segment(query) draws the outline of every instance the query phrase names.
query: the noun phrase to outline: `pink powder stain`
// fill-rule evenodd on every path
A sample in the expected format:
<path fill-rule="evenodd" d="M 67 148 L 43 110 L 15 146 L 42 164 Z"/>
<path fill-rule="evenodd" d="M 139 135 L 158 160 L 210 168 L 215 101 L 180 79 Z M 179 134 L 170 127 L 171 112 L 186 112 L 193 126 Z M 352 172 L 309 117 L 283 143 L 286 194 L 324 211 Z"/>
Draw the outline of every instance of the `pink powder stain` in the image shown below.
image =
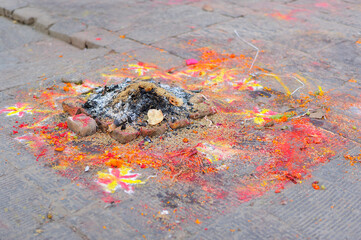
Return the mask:
<path fill-rule="evenodd" d="M 187 59 L 186 61 L 186 65 L 190 66 L 188 65 L 194 65 L 198 63 L 198 60 L 194 59 Z"/>
<path fill-rule="evenodd" d="M 277 19 L 282 20 L 291 21 L 300 20 L 295 17 L 296 14 L 302 12 L 307 12 L 307 10 L 303 9 L 295 9 L 290 11 L 286 14 L 283 14 L 279 12 L 275 12 L 269 15 Z"/>
<path fill-rule="evenodd" d="M 161 1 L 155 1 L 155 3 L 162 4 L 172 5 L 176 5 L 190 3 L 200 2 L 202 0 L 170 0 L 165 2 Z"/>
<path fill-rule="evenodd" d="M 315 6 L 321 8 L 330 8 L 331 6 L 329 3 L 325 2 L 319 2 L 321 3 L 316 3 Z"/>
<path fill-rule="evenodd" d="M 84 127 L 88 125 L 90 120 L 90 117 L 89 117 L 84 114 L 78 114 L 80 115 L 76 115 L 73 117 L 73 121 L 74 120 L 81 122 L 83 126 Z"/>
<path fill-rule="evenodd" d="M 277 12 L 273 13 L 272 12 L 271 16 L 277 19 L 281 20 L 285 20 L 289 21 L 292 20 L 296 20 L 296 18 L 292 17 L 290 13 L 288 14 L 284 14 Z"/>

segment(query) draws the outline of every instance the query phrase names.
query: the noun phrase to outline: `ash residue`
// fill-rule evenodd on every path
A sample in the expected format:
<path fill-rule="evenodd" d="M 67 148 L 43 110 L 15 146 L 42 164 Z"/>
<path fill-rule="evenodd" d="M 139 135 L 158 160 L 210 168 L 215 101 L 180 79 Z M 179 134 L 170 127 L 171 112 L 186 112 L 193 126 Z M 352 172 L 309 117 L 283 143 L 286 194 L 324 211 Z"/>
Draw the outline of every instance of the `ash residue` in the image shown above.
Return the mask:
<path fill-rule="evenodd" d="M 118 126 L 123 125 L 128 123 L 134 125 L 144 125 L 146 121 L 146 116 L 149 109 L 155 109 L 160 110 L 163 112 L 165 120 L 170 122 L 183 117 L 188 117 L 189 113 L 189 110 L 192 110 L 192 105 L 189 101 L 191 94 L 178 87 L 172 87 L 165 84 L 161 84 L 157 83 L 153 80 L 143 81 L 132 81 L 128 77 L 125 81 L 119 84 L 102 87 L 96 89 L 94 94 L 89 97 L 88 100 L 83 107 L 92 117 L 102 119 L 110 119 L 114 120 L 114 124 Z M 169 94 L 183 101 L 182 106 L 176 106 L 170 103 Z M 154 88 L 143 88 L 143 86 L 150 83 Z M 141 86 L 137 85 L 137 89 L 133 86 L 138 83 L 141 83 Z M 120 96 L 125 94 L 126 98 L 120 98 Z M 158 92 L 166 92 L 166 94 L 161 94 Z"/>

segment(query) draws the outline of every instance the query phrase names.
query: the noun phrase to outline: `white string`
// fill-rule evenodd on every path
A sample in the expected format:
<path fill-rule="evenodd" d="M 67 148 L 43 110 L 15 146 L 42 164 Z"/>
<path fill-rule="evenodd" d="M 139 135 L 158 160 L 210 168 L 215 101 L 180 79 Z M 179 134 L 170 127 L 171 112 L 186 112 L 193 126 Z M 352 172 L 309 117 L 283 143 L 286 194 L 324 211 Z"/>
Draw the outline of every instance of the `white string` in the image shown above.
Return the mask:
<path fill-rule="evenodd" d="M 298 91 L 299 90 L 305 87 L 305 84 L 296 77 L 294 76 L 290 76 L 293 78 L 298 81 L 298 82 L 302 84 L 303 85 L 294 90 L 291 94 L 292 95 Z"/>
<path fill-rule="evenodd" d="M 241 38 L 237 31 L 235 29 L 234 31 L 238 38 L 250 46 L 257 50 L 256 54 L 254 58 L 250 68 L 249 67 L 248 73 L 250 73 L 255 63 L 259 53 L 260 52 L 259 48 L 256 47 L 256 46 L 249 42 Z"/>
<path fill-rule="evenodd" d="M 249 67 L 248 73 L 250 73 L 255 63 L 260 51 L 258 47 L 257 47 L 251 43 L 241 38 L 237 31 L 238 30 L 234 30 L 234 31 L 238 38 L 250 46 L 257 50 L 256 54 L 254 58 L 250 68 Z M 287 77 L 291 77 L 293 78 L 301 84 L 303 85 L 299 87 L 292 92 L 291 95 L 295 94 L 297 91 L 305 87 L 305 84 L 296 77 L 294 76 L 285 76 Z M 263 75 L 276 76 L 273 74 L 267 74 L 265 73 L 261 75 Z"/>

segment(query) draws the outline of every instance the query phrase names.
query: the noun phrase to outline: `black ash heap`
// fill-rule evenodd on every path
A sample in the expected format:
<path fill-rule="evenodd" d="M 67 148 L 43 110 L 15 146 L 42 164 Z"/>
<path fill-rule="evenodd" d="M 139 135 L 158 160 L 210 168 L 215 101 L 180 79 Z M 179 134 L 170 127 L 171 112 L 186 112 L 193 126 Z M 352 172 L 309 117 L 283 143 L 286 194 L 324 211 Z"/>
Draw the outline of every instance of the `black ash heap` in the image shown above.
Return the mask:
<path fill-rule="evenodd" d="M 139 136 L 150 137 L 161 135 L 169 129 L 176 129 L 190 125 L 192 120 L 216 113 L 214 106 L 201 94 L 193 93 L 185 90 L 179 87 L 175 87 L 157 82 L 153 79 L 143 80 L 132 80 L 127 78 L 122 83 L 96 88 L 85 103 L 81 104 L 73 99 L 66 100 L 63 104 L 63 109 L 71 115 L 68 120 L 68 125 L 73 131 L 78 133 L 82 124 L 78 124 L 72 129 L 74 118 L 77 119 L 76 115 L 86 115 L 97 124 L 98 128 L 120 142 L 125 143 L 132 141 Z M 71 106 L 72 104 L 76 109 Z"/>

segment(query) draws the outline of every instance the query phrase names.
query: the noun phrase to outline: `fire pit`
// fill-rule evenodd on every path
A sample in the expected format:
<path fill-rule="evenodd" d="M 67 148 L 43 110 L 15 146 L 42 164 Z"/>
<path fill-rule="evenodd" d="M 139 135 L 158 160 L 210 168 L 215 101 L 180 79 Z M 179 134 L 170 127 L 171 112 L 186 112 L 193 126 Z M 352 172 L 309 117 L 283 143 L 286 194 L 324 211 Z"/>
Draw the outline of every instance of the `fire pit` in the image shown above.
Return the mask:
<path fill-rule="evenodd" d="M 63 102 L 63 107 L 64 111 L 71 115 L 68 119 L 68 127 L 82 137 L 94 134 L 97 129 L 108 134 L 121 143 L 128 143 L 140 136 L 147 137 L 151 137 L 158 136 L 164 133 L 169 129 L 176 129 L 188 126 L 195 120 L 216 113 L 216 111 L 212 103 L 205 97 L 201 94 L 188 91 L 178 87 L 171 86 L 157 82 L 153 79 L 143 80 L 132 80 L 128 78 L 122 83 L 96 88 L 86 101 L 79 98 L 68 99 Z"/>

